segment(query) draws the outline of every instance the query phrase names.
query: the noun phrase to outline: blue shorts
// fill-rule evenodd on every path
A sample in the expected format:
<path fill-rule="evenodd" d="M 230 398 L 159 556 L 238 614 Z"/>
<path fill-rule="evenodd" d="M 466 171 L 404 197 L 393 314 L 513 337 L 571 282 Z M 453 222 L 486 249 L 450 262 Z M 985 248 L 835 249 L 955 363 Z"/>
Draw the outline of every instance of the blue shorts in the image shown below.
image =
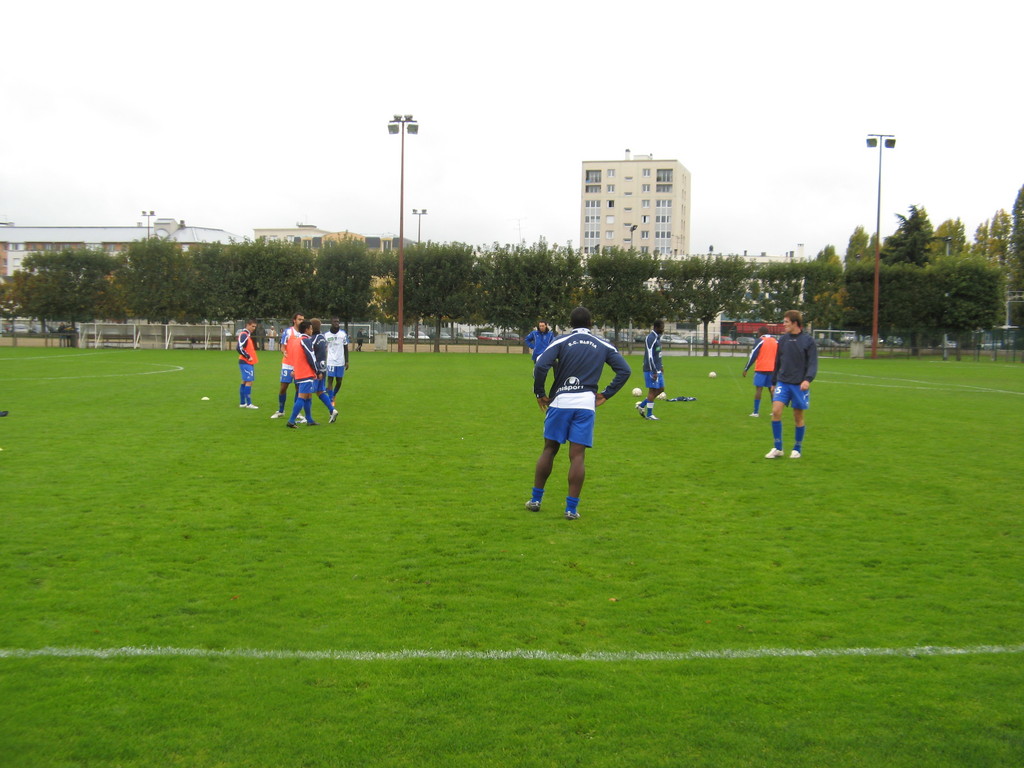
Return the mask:
<path fill-rule="evenodd" d="M 254 365 L 248 363 L 240 362 L 239 366 L 241 374 L 241 380 L 244 382 L 251 382 L 255 380 Z"/>
<path fill-rule="evenodd" d="M 544 428 L 544 438 L 563 444 L 568 441 L 589 447 L 593 446 L 593 440 L 595 417 L 595 411 L 587 409 L 559 408 L 549 408 L 546 412 Z"/>
<path fill-rule="evenodd" d="M 308 379 L 303 379 L 296 382 L 298 394 L 315 394 L 318 381 L 315 377 Z"/>
<path fill-rule="evenodd" d="M 772 402 L 780 402 L 791 407 L 795 410 L 808 410 L 810 402 L 810 390 L 805 391 L 801 390 L 799 384 L 788 384 L 780 382 L 775 387 L 772 394 Z"/>
<path fill-rule="evenodd" d="M 343 378 L 346 369 L 344 365 L 339 366 L 331 366 L 327 368 L 327 377 L 339 379 Z"/>
<path fill-rule="evenodd" d="M 288 384 L 292 383 L 294 379 L 294 370 L 291 368 L 286 368 L 282 367 L 281 373 L 280 382 Z"/>
<path fill-rule="evenodd" d="M 663 373 L 650 372 L 646 371 L 644 373 L 645 382 L 648 389 L 664 389 L 665 387 Z"/>
<path fill-rule="evenodd" d="M 755 374 L 753 382 L 755 387 L 765 387 L 772 388 L 773 384 L 773 374 L 765 372 L 755 372 Z"/>

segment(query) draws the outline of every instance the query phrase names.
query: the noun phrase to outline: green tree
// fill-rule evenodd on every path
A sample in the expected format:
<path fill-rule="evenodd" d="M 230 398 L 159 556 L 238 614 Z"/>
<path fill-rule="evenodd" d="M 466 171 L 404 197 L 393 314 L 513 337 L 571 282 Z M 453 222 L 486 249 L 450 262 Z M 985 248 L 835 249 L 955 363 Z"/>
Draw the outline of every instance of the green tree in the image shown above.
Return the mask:
<path fill-rule="evenodd" d="M 108 303 L 108 295 L 111 290 L 111 276 L 119 264 L 115 258 L 100 251 L 85 249 L 71 249 L 58 252 L 34 253 L 26 258 L 14 284 L 16 300 L 25 314 L 43 320 L 89 321 L 95 319 L 97 311 Z"/>
<path fill-rule="evenodd" d="M 780 322 L 784 312 L 791 309 L 804 311 L 804 283 L 807 273 L 807 265 L 801 262 L 775 262 L 758 265 L 752 271 L 751 290 L 755 319 L 759 320 Z"/>
<path fill-rule="evenodd" d="M 921 267 L 928 262 L 929 250 L 934 234 L 932 226 L 923 207 L 911 206 L 908 216 L 896 214 L 900 223 L 896 232 L 885 240 L 881 252 L 881 260 L 887 264 L 909 264 Z"/>
<path fill-rule="evenodd" d="M 596 322 L 613 329 L 615 344 L 619 341 L 620 330 L 628 326 L 633 321 L 646 325 L 651 323 L 663 313 L 663 307 L 658 294 L 652 288 L 660 272 L 658 259 L 651 254 L 642 254 L 635 251 L 610 247 L 590 256 L 586 265 L 586 274 L 584 303 L 591 311 Z"/>
<path fill-rule="evenodd" d="M 539 320 L 545 320 L 552 327 L 580 302 L 583 265 L 579 252 L 571 247 L 548 246 L 544 241 L 531 245 L 494 245 L 490 252 L 482 255 L 479 262 L 482 300 L 480 309 L 487 321 L 503 328 L 515 329 L 523 336 Z"/>
<path fill-rule="evenodd" d="M 189 314 L 190 302 L 188 294 L 193 277 L 191 261 L 176 242 L 154 238 L 130 243 L 125 253 L 123 266 L 116 274 L 123 289 L 127 308 L 131 317 L 147 319 L 166 323 L 175 320 L 185 320 Z"/>
<path fill-rule="evenodd" d="M 1003 270 L 998 266 L 978 257 L 968 258 L 956 258 L 940 259 L 928 268 L 937 300 L 935 318 L 938 329 L 953 332 L 958 339 L 957 356 L 959 360 L 965 333 L 992 328 L 1002 320 L 1005 286 Z"/>
<path fill-rule="evenodd" d="M 663 292 L 671 315 L 677 319 L 702 323 L 705 342 L 703 355 L 708 356 L 708 326 L 721 312 L 733 316 L 743 316 L 748 307 L 747 295 L 753 275 L 753 265 L 738 256 L 716 257 L 712 256 L 706 257 L 693 256 L 683 260 L 666 262 L 662 264 L 663 282 Z"/>
<path fill-rule="evenodd" d="M 821 327 L 840 327 L 843 321 L 845 296 L 843 280 L 843 270 L 837 258 L 825 260 L 816 260 L 805 265 L 805 275 L 803 301 L 803 309 L 805 322 Z"/>
<path fill-rule="evenodd" d="M 406 312 L 416 317 L 434 319 L 434 352 L 440 352 L 440 329 L 444 320 L 456 320 L 466 315 L 474 300 L 478 284 L 475 249 L 469 245 L 458 243 L 440 243 L 429 242 L 418 244 L 405 251 L 405 282 L 404 295 Z"/>
<path fill-rule="evenodd" d="M 845 255 L 845 262 L 847 265 L 864 260 L 869 260 L 873 261 L 874 255 L 874 249 L 873 242 L 868 234 L 862 226 L 857 226 L 849 239 Z"/>
<path fill-rule="evenodd" d="M 316 277 L 313 288 L 313 306 L 327 318 L 337 317 L 344 322 L 346 329 L 351 321 L 368 317 L 373 297 L 374 278 L 379 270 L 379 263 L 374 253 L 370 252 L 362 241 L 346 239 L 339 241 L 327 241 L 316 259 Z"/>
<path fill-rule="evenodd" d="M 948 219 L 935 228 L 933 239 L 929 247 L 929 262 L 947 256 L 959 256 L 964 254 L 968 251 L 964 224 L 959 218 L 955 220 Z"/>
<path fill-rule="evenodd" d="M 1017 195 L 1012 209 L 1009 254 L 1008 286 L 1011 291 L 1024 291 L 1024 186 L 1022 186 Z M 1013 325 L 1021 326 L 1024 322 L 1024 304 L 1016 303 L 1010 305 L 1010 318 Z"/>
<path fill-rule="evenodd" d="M 814 260 L 816 262 L 821 262 L 829 264 L 833 264 L 841 267 L 842 263 L 839 258 L 836 247 L 833 245 L 827 245 L 820 251 L 819 251 Z"/>

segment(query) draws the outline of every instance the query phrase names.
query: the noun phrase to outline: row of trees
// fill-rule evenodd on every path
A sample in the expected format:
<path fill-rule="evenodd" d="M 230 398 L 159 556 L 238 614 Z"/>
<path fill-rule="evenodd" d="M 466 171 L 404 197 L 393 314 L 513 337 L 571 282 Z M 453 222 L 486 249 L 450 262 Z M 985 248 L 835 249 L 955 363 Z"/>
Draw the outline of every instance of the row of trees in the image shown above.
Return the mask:
<path fill-rule="evenodd" d="M 432 322 L 438 330 L 445 321 L 477 322 L 526 332 L 540 317 L 561 325 L 572 305 L 587 304 L 600 324 L 615 329 L 647 325 L 658 317 L 703 324 L 705 329 L 721 313 L 735 320 L 777 320 L 786 309 L 797 308 L 816 326 L 866 331 L 871 326 L 874 256 L 873 241 L 859 227 L 850 239 L 844 262 L 830 245 L 809 262 L 753 264 L 737 256 L 701 257 L 662 261 L 652 255 L 611 248 L 584 260 L 578 250 L 542 243 L 481 249 L 459 243 L 425 243 L 408 248 L 405 257 L 405 316 Z M 318 252 L 290 244 L 266 241 L 198 245 L 185 252 L 175 243 L 151 237 L 115 255 L 86 250 L 32 254 L 4 288 L 4 312 L 47 320 L 146 319 L 162 322 L 287 317 L 297 310 L 350 321 L 371 319 L 392 320 L 396 315 L 397 255 L 369 251 L 358 241 L 329 242 Z M 947 221 L 933 230 L 924 208 L 912 207 L 882 247 L 880 327 L 905 332 L 964 332 L 991 327 L 1001 322 L 1007 286 L 1018 284 L 1023 245 L 1013 240 L 1020 232 L 1018 207 L 1024 206 L 1023 187 L 1007 235 L 1006 247 L 993 257 L 991 227 L 986 223 L 984 242 L 973 247 L 961 243 L 962 224 Z"/>

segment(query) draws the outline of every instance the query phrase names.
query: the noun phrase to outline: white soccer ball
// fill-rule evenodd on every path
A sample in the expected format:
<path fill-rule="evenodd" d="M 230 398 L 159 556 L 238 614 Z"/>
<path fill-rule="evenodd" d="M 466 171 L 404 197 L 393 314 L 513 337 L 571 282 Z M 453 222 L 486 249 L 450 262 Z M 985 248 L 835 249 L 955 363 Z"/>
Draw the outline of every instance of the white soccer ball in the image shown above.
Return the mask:
<path fill-rule="evenodd" d="M 716 372 L 712 371 L 713 372 L 709 372 L 708 377 L 711 378 L 716 378 L 717 375 Z"/>
<path fill-rule="evenodd" d="M 667 396 L 665 392 L 662 392 L 657 395 L 656 399 L 658 400 L 662 400 L 663 401 L 667 399 Z"/>
<path fill-rule="evenodd" d="M 639 397 L 643 395 L 642 391 L 639 387 L 632 389 L 632 395 L 635 397 Z"/>

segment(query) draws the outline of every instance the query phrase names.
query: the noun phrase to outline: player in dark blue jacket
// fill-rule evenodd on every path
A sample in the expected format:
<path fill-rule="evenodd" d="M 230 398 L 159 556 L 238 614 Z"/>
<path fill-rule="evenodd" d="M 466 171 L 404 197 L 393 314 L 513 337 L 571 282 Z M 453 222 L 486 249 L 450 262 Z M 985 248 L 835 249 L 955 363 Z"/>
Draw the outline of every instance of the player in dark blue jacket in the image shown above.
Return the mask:
<path fill-rule="evenodd" d="M 327 339 L 321 331 L 322 322 L 318 317 L 311 319 L 311 345 L 316 361 L 316 371 L 317 375 L 316 394 L 318 398 L 325 406 L 330 414 L 328 423 L 335 423 L 338 413 L 333 404 L 331 399 L 326 393 L 326 382 L 328 347 Z"/>
<path fill-rule="evenodd" d="M 783 316 L 784 333 L 779 339 L 773 379 L 774 385 L 772 396 L 772 427 L 774 443 L 773 448 L 764 456 L 771 459 L 782 457 L 782 414 L 787 404 L 793 408 L 795 429 L 794 446 L 789 458 L 800 458 L 805 430 L 804 413 L 810 406 L 810 385 L 816 376 L 818 363 L 816 344 L 808 334 L 803 333 L 801 312 L 789 309 Z"/>
<path fill-rule="evenodd" d="M 533 512 L 540 509 L 546 482 L 552 471 L 554 458 L 563 443 L 569 442 L 570 460 L 565 516 L 569 520 L 579 519 L 577 507 L 585 476 L 585 450 L 593 445 L 595 410 L 626 384 L 631 373 L 629 365 L 613 345 L 591 334 L 591 312 L 584 307 L 576 307 L 570 317 L 571 332 L 555 339 L 537 359 L 534 370 L 534 391 L 538 405 L 545 412 L 544 447 L 536 463 L 534 484 L 530 501 L 525 506 Z M 616 372 L 613 380 L 599 393 L 599 380 L 606 364 Z M 548 371 L 554 368 L 554 380 L 549 391 L 544 392 Z"/>
<path fill-rule="evenodd" d="M 653 414 L 654 403 L 658 395 L 664 391 L 665 387 L 660 340 L 664 327 L 663 320 L 656 320 L 652 326 L 652 330 L 645 339 L 645 349 L 643 367 L 645 382 L 648 389 L 647 397 L 635 405 L 641 417 L 648 420 L 659 420 Z"/>

